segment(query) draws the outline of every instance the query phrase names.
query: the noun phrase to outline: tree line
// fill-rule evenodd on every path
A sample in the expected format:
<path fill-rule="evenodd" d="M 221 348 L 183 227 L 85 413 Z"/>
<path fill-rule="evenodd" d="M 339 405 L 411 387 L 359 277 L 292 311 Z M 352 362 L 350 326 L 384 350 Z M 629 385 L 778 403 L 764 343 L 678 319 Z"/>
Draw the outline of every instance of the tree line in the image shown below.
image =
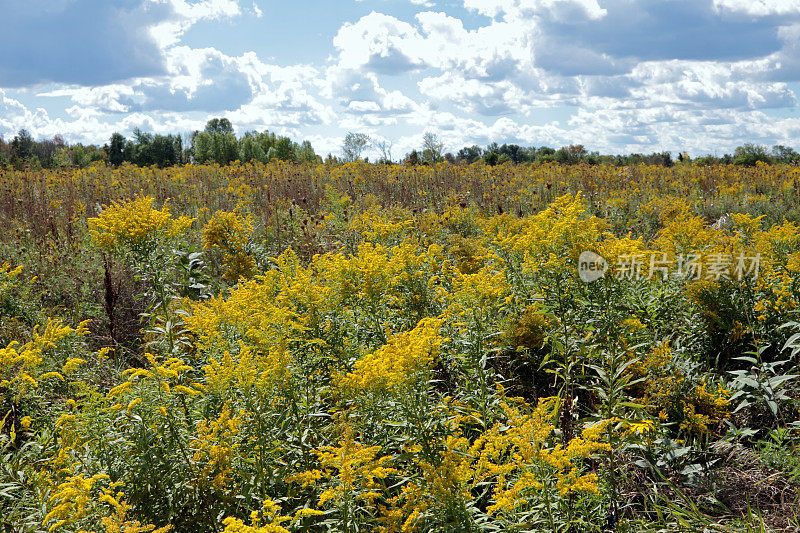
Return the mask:
<path fill-rule="evenodd" d="M 489 165 L 508 163 L 537 163 L 556 162 L 564 164 L 574 164 L 583 163 L 593 165 L 597 164 L 617 166 L 627 166 L 641 164 L 656 165 L 670 167 L 677 163 L 693 163 L 700 165 L 731 164 L 749 166 L 754 166 L 758 161 L 769 164 L 800 164 L 800 154 L 792 148 L 781 145 L 774 145 L 771 150 L 764 146 L 748 143 L 736 148 L 733 154 L 725 154 L 721 156 L 707 155 L 692 160 L 686 152 L 681 152 L 674 159 L 671 152 L 665 151 L 648 154 L 636 153 L 622 155 L 618 154 L 602 155 L 598 152 L 590 152 L 581 144 L 568 145 L 557 149 L 548 146 L 534 147 L 524 147 L 514 144 L 505 144 L 491 143 L 485 148 L 475 145 L 462 148 L 456 153 L 443 153 L 444 145 L 435 134 L 428 133 L 423 137 L 423 149 L 413 151 L 406 155 L 404 161 L 412 164 L 429 164 L 441 161 L 470 164 L 481 161 Z"/>
<path fill-rule="evenodd" d="M 267 131 L 250 131 L 237 138 L 230 121 L 224 117 L 208 120 L 204 130 L 191 133 L 186 143 L 180 135 L 163 135 L 134 130 L 131 139 L 115 132 L 104 146 L 76 144 L 69 145 L 58 135 L 51 139 L 36 140 L 23 128 L 9 143 L 0 138 L 0 167 L 27 168 L 46 168 L 85 167 L 97 161 L 113 166 L 129 163 L 137 165 L 165 167 L 193 163 L 214 163 L 226 165 L 238 160 L 242 162 L 259 161 L 264 163 L 275 160 L 318 163 L 322 162 L 309 141 L 295 142 L 290 138 Z M 557 148 L 492 143 L 484 148 L 477 145 L 463 147 L 454 153 L 445 151 L 445 145 L 435 133 L 425 133 L 421 147 L 408 153 L 398 161 L 393 160 L 391 151 L 392 145 L 388 140 L 372 138 L 364 133 L 348 132 L 344 139 L 340 157 L 328 154 L 326 162 L 370 161 L 368 157 L 361 158 L 366 150 L 377 151 L 376 163 L 389 164 L 425 165 L 446 161 L 457 164 L 471 164 L 481 161 L 488 165 L 556 162 L 566 164 L 596 164 L 622 166 L 648 164 L 669 167 L 677 163 L 692 162 L 698 165 L 733 164 L 753 166 L 758 162 L 768 163 L 800 164 L 800 154 L 791 147 L 776 145 L 771 148 L 750 143 L 737 147 L 733 153 L 720 156 L 709 155 L 692 159 L 683 151 L 674 158 L 671 152 L 636 153 L 624 155 L 602 155 L 598 152 L 589 152 L 581 143 Z"/>
<path fill-rule="evenodd" d="M 207 122 L 204 130 L 193 132 L 186 143 L 181 135 L 163 135 L 150 133 L 135 129 L 130 139 L 119 133 L 112 134 L 108 143 L 102 146 L 77 144 L 68 145 L 60 135 L 50 139 L 35 141 L 27 130 L 22 129 L 9 143 L 0 138 L 0 167 L 29 168 L 46 168 L 85 167 L 98 160 L 112 166 L 118 166 L 127 162 L 135 165 L 164 167 L 194 163 L 216 163 L 224 166 L 237 160 L 241 162 L 278 160 L 315 163 L 322 161 L 308 141 L 297 143 L 290 138 L 267 131 L 249 131 L 237 139 L 229 119 L 215 118 Z"/>
<path fill-rule="evenodd" d="M 800 154 L 792 148 L 776 144 L 771 150 L 764 146 L 750 143 L 737 147 L 733 153 L 720 156 L 708 155 L 693 159 L 685 152 L 681 152 L 674 159 L 671 152 L 665 151 L 648 154 L 636 153 L 621 155 L 617 154 L 603 155 L 596 151 L 590 153 L 582 144 L 574 144 L 556 149 L 548 146 L 534 147 L 523 147 L 516 144 L 499 144 L 494 142 L 483 148 L 477 145 L 463 147 L 455 153 L 445 151 L 445 145 L 435 133 L 424 133 L 423 146 L 408 153 L 399 161 L 408 165 L 429 164 L 445 161 L 456 164 L 471 164 L 481 161 L 488 165 L 556 162 L 564 164 L 579 164 L 625 166 L 644 164 L 670 167 L 677 163 L 693 163 L 699 165 L 731 164 L 753 166 L 758 162 L 770 164 L 800 164 Z M 383 139 L 374 139 L 363 133 L 347 132 L 342 147 L 342 162 L 361 160 L 362 153 L 371 148 L 378 151 L 379 155 L 376 162 L 387 164 L 395 163 L 391 157 L 391 143 Z"/>

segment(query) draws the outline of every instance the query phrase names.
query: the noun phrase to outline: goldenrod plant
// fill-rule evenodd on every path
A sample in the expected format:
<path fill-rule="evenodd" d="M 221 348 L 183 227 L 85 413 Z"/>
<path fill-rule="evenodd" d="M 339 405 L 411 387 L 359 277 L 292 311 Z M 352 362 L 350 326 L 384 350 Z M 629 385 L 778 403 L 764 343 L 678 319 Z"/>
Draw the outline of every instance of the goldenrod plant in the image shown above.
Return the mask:
<path fill-rule="evenodd" d="M 353 532 L 797 530 L 798 526 L 800 414 L 797 311 L 800 298 L 800 169 L 786 165 L 638 167 L 434 163 L 425 166 L 274 162 L 156 168 L 91 166 L 70 171 L 0 171 L 2 232 L 0 248 L 0 529 L 13 531 L 254 533 L 340 531 Z"/>

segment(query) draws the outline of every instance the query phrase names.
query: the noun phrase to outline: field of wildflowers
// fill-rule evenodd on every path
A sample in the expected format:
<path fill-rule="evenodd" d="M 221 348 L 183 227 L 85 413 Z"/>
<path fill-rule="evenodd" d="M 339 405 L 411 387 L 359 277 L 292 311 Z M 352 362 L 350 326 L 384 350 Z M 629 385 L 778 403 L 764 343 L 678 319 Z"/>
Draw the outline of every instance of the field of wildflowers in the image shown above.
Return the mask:
<path fill-rule="evenodd" d="M 0 514 L 4 532 L 156 532 L 667 531 L 800 531 L 800 319 L 800 168 L 788 166 L 622 167 L 539 165 L 304 165 L 276 162 L 268 165 L 192 166 L 165 169 L 97 166 L 71 171 L 0 171 Z M 587 251 L 605 274 L 588 283 L 580 278 Z"/>

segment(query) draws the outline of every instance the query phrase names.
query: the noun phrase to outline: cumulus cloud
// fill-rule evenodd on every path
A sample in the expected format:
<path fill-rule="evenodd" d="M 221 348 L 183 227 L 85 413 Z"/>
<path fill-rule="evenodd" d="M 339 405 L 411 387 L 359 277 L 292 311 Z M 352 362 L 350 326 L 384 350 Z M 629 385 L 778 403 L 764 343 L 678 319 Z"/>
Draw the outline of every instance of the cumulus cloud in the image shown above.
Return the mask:
<path fill-rule="evenodd" d="M 475 79 L 466 79 L 460 75 L 448 72 L 437 77 L 430 77 L 422 79 L 418 84 L 421 92 L 438 100 L 448 101 L 457 105 L 465 111 L 482 115 L 493 116 L 526 110 L 533 103 L 523 90 L 512 83 L 507 81 L 488 83 Z"/>
<path fill-rule="evenodd" d="M 39 93 L 39 96 L 48 97 L 70 97 L 72 101 L 81 106 L 93 109 L 100 112 L 123 113 L 130 111 L 132 107 L 131 99 L 134 95 L 134 87 L 127 85 L 115 84 L 98 87 L 82 87 L 78 86 L 64 87 L 45 92 Z"/>
<path fill-rule="evenodd" d="M 535 14 L 546 14 L 551 17 L 564 19 L 572 17 L 578 17 L 596 19 L 603 17 L 606 13 L 596 0 L 463 0 L 464 6 L 469 9 L 490 17 L 505 16 L 511 18 L 515 18 L 521 15 L 528 16 Z"/>
<path fill-rule="evenodd" d="M 364 68 L 368 70 L 389 74 L 398 74 L 419 68 L 422 64 L 421 57 L 425 52 L 423 40 L 415 28 L 411 25 L 394 17 L 373 11 L 354 23 L 345 23 L 333 39 L 333 45 L 339 52 L 339 67 L 353 69 Z"/>
<path fill-rule="evenodd" d="M 740 12 L 749 15 L 759 16 L 782 15 L 792 15 L 796 16 L 800 15 L 800 4 L 795 0 L 714 0 L 713 5 L 717 10 L 722 11 Z"/>
<path fill-rule="evenodd" d="M 235 16 L 241 12 L 236 0 L 204 0 L 193 2 L 182 0 L 125 0 L 119 3 L 102 0 L 31 0 L 24 2 L 3 2 L 0 20 L 0 49 L 4 50 L 0 63 L 0 87 L 20 87 L 51 82 L 96 86 L 134 78 L 167 74 L 165 47 L 175 44 L 182 33 L 198 20 Z"/>
<path fill-rule="evenodd" d="M 147 110 L 157 109 L 166 110 L 193 110 L 216 111 L 235 109 L 251 100 L 254 94 L 252 75 L 246 70 L 246 63 L 226 55 L 212 48 L 197 49 L 181 46 L 172 48 L 168 51 L 167 68 L 170 73 L 169 79 L 158 79 L 141 82 L 138 92 L 143 98 L 143 102 L 134 109 Z"/>
<path fill-rule="evenodd" d="M 148 1 L 168 5 L 171 13 L 149 29 L 150 33 L 155 39 L 160 47 L 164 48 L 178 43 L 182 34 L 198 21 L 203 20 L 217 20 L 234 17 L 242 13 L 238 0 L 198 0 L 191 2 L 184 0 L 150 0 Z M 254 10 L 258 9 L 254 3 Z"/>
<path fill-rule="evenodd" d="M 171 7 L 143 1 L 109 2 L 98 0 L 32 0 L 24 2 L 4 2 L 0 19 L 0 49 L 4 50 L 0 63 L 0 87 L 18 87 L 47 82 L 78 83 L 88 85 L 97 85 L 139 76 L 164 74 L 164 57 L 148 28 L 171 15 Z"/>
<path fill-rule="evenodd" d="M 398 90 L 388 90 L 381 86 L 377 74 L 360 70 L 343 68 L 336 66 L 327 69 L 327 82 L 323 92 L 328 97 L 333 99 L 349 113 L 367 113 L 386 116 L 388 115 L 399 116 L 415 110 L 419 104 Z M 373 117 L 372 122 L 377 124 L 378 118 Z"/>
<path fill-rule="evenodd" d="M 0 138 L 7 136 L 16 131 L 18 127 L 25 127 L 20 125 L 26 117 L 27 109 L 17 100 L 7 97 L 4 91 L 0 88 Z"/>
<path fill-rule="evenodd" d="M 0 43 L 6 51 L 0 65 L 0 134 L 10 135 L 23 125 L 41 136 L 62 132 L 68 138 L 102 142 L 113 130 L 128 131 L 134 127 L 161 132 L 200 129 L 209 116 L 229 116 L 238 130 L 267 129 L 299 138 L 306 137 L 338 150 L 342 132 L 353 130 L 395 140 L 394 155 L 419 147 L 421 131 L 437 131 L 452 151 L 466 144 L 497 142 L 558 146 L 576 142 L 604 151 L 644 151 L 656 149 L 727 150 L 742 142 L 800 144 L 798 120 L 775 117 L 771 110 L 796 108 L 795 84 L 800 77 L 800 2 L 787 0 L 460 0 L 461 6 L 476 15 L 462 21 L 451 3 L 411 0 L 403 8 L 404 15 L 374 11 L 341 23 L 330 35 L 329 47 L 308 63 L 296 63 L 276 47 L 274 59 L 231 46 L 199 31 L 186 32 L 200 21 L 259 19 L 261 2 L 230 0 L 50 0 L 32 0 L 7 8 L 0 19 Z M 8 89 L 40 85 L 36 98 L 57 97 L 71 100 L 60 113 L 46 112 Z M 239 31 L 225 25 L 214 31 Z M 390 10 L 391 2 L 373 3 Z M 317 31 L 300 25 L 297 31 Z"/>

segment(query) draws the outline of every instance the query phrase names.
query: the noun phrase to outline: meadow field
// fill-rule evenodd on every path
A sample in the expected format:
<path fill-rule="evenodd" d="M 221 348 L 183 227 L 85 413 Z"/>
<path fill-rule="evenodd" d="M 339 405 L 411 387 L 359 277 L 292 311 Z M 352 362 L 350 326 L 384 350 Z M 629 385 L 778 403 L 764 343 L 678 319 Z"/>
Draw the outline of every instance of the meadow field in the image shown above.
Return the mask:
<path fill-rule="evenodd" d="M 786 165 L 604 166 L 547 164 L 457 165 L 301 164 L 275 161 L 268 164 L 190 165 L 167 168 L 91 165 L 84 169 L 0 171 L 0 530 L 11 532 L 399 532 L 800 531 L 800 167 Z"/>

